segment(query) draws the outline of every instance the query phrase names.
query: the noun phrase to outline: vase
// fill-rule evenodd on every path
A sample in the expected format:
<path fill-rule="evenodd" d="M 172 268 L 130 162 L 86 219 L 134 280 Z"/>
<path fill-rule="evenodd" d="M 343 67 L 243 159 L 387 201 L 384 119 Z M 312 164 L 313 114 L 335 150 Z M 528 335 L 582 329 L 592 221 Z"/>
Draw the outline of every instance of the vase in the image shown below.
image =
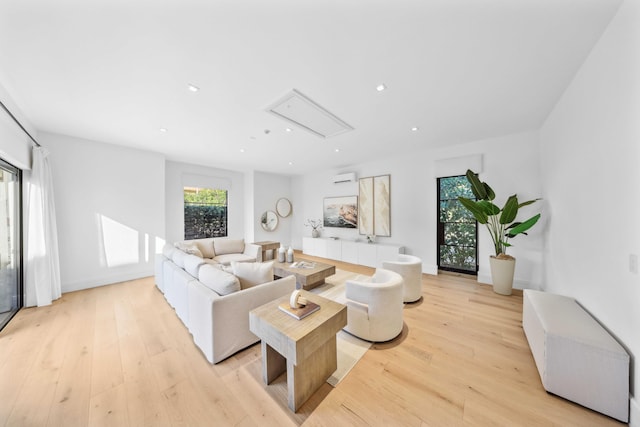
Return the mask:
<path fill-rule="evenodd" d="M 286 256 L 286 262 L 289 263 L 293 263 L 294 259 L 294 253 L 292 247 L 290 246 L 287 251 Z"/>
<path fill-rule="evenodd" d="M 315 229 L 312 229 L 312 233 L 311 233 L 313 238 L 318 238 L 320 234 L 319 230 Z"/>
<path fill-rule="evenodd" d="M 512 291 L 515 267 L 515 258 L 502 259 L 491 256 L 490 261 L 491 274 L 493 287 L 494 292 L 503 295 L 511 295 Z"/>
<path fill-rule="evenodd" d="M 282 244 L 278 250 L 277 258 L 278 262 L 284 263 L 286 259 L 286 250 L 284 246 Z"/>

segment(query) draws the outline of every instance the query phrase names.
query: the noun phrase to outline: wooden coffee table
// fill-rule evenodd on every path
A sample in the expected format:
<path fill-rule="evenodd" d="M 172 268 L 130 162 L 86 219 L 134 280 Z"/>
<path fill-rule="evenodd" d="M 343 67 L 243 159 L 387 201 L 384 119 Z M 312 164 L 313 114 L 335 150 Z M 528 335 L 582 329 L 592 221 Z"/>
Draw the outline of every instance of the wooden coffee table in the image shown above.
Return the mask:
<path fill-rule="evenodd" d="M 337 368 L 336 334 L 347 324 L 347 306 L 302 290 L 303 297 L 322 306 L 319 310 L 300 320 L 296 319 L 280 310 L 278 304 L 289 301 L 289 295 L 270 302 L 249 312 L 250 330 L 261 339 L 263 381 L 268 385 L 286 370 L 287 376 L 288 407 L 295 413 Z"/>
<path fill-rule="evenodd" d="M 296 277 L 296 284 L 298 289 L 302 288 L 308 290 L 324 284 L 325 278 L 334 274 L 335 274 L 335 266 L 318 262 L 304 261 L 315 265 L 313 268 L 292 268 L 292 263 L 283 263 L 275 261 L 273 265 L 274 276 L 279 277 L 285 277 L 292 274 Z"/>

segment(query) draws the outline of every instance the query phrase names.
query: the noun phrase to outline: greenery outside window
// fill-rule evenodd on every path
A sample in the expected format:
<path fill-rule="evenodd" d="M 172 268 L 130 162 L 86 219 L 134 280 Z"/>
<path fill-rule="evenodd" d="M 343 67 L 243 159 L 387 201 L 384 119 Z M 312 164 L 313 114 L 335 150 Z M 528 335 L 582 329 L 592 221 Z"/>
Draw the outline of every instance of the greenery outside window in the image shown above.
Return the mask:
<path fill-rule="evenodd" d="M 439 201 L 438 212 L 438 267 L 443 270 L 472 274 L 477 274 L 477 223 L 473 215 L 457 200 L 460 196 L 474 198 L 470 185 L 465 176 L 438 178 L 438 197 Z"/>
<path fill-rule="evenodd" d="M 214 189 L 191 187 L 184 187 L 184 222 L 185 226 L 184 235 L 185 240 L 214 237 L 223 237 L 227 236 L 228 200 L 228 194 L 227 190 Z"/>

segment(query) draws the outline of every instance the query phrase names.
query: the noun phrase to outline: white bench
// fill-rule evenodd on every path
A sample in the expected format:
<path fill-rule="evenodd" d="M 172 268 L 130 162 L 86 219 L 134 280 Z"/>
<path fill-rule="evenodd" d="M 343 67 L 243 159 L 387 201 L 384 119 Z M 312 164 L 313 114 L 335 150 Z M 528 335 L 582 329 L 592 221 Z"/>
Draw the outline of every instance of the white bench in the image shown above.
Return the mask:
<path fill-rule="evenodd" d="M 547 391 L 624 422 L 628 422 L 629 412 L 629 356 L 621 345 L 592 317 L 572 298 L 527 289 L 523 292 L 523 328 L 528 341 L 544 387 Z"/>

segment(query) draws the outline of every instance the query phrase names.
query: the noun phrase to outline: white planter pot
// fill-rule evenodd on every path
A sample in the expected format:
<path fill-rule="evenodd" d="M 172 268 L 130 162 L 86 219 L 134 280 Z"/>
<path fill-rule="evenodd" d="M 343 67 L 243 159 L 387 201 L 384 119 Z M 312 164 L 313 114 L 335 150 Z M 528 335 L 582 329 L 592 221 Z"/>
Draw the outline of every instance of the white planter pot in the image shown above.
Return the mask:
<path fill-rule="evenodd" d="M 494 292 L 503 295 L 511 295 L 512 291 L 515 266 L 515 258 L 509 259 L 500 259 L 490 256 L 490 262 L 491 274 Z"/>

